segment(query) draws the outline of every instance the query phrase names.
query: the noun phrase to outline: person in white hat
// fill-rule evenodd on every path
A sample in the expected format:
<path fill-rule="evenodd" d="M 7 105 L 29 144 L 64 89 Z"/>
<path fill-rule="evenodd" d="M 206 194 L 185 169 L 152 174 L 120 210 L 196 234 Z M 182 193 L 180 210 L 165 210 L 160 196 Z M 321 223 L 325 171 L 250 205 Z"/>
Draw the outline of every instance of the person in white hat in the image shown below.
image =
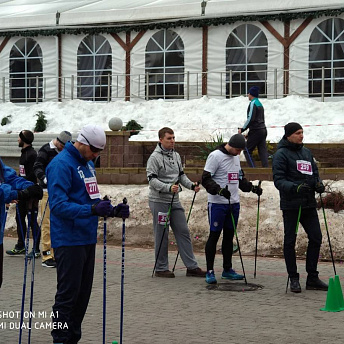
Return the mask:
<path fill-rule="evenodd" d="M 104 130 L 98 125 L 86 125 L 81 130 L 75 143 L 69 142 L 65 145 L 65 149 L 48 165 L 47 170 L 48 189 L 51 214 L 51 239 L 55 254 L 57 273 L 57 290 L 53 307 L 54 317 L 54 328 L 52 332 L 54 343 L 77 343 L 81 337 L 81 324 L 87 308 L 92 288 L 95 259 L 95 251 L 97 239 L 98 216 L 127 218 L 129 214 L 129 206 L 122 203 L 113 208 L 109 200 L 101 200 L 94 167 L 92 160 L 98 157 L 100 153 L 104 148 L 106 143 L 106 136 Z"/>

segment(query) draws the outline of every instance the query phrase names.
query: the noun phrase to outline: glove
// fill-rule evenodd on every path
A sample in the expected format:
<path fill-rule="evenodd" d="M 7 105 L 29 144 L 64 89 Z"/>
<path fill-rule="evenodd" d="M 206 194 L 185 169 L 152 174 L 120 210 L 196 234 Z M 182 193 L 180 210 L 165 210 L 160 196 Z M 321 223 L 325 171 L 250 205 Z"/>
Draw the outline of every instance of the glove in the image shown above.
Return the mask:
<path fill-rule="evenodd" d="M 110 201 L 108 200 L 100 200 L 100 201 L 92 205 L 91 210 L 92 214 L 95 215 L 104 217 L 111 216 L 111 214 L 113 210 L 113 206 L 112 206 Z"/>
<path fill-rule="evenodd" d="M 263 191 L 263 189 L 258 185 L 253 185 L 251 190 L 252 192 L 258 194 L 256 195 L 261 196 Z"/>
<path fill-rule="evenodd" d="M 317 182 L 315 185 L 315 191 L 320 194 L 324 192 L 325 191 L 325 187 L 323 183 L 321 182 Z"/>
<path fill-rule="evenodd" d="M 128 218 L 130 214 L 129 207 L 129 205 L 127 204 L 121 203 L 114 207 L 110 216 L 115 217 L 123 218 Z"/>
<path fill-rule="evenodd" d="M 297 193 L 302 194 L 307 194 L 311 192 L 312 190 L 310 186 L 306 183 L 301 183 L 303 184 L 298 185 L 297 189 Z"/>
<path fill-rule="evenodd" d="M 23 200 L 36 199 L 41 200 L 43 196 L 43 191 L 41 187 L 37 184 L 30 186 L 27 188 L 23 190 L 18 191 L 18 200 Z"/>
<path fill-rule="evenodd" d="M 230 191 L 226 188 L 221 188 L 218 193 L 218 195 L 222 196 L 229 200 L 231 196 L 231 195 Z"/>

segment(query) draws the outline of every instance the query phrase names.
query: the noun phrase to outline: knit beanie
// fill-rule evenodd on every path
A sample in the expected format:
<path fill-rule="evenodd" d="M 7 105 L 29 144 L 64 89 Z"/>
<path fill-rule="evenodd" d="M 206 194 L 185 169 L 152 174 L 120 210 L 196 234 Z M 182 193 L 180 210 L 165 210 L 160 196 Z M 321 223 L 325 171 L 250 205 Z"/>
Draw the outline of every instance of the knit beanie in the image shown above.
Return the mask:
<path fill-rule="evenodd" d="M 20 139 L 25 143 L 28 144 L 32 144 L 32 143 L 34 139 L 34 134 L 29 130 L 22 130 L 19 134 Z"/>
<path fill-rule="evenodd" d="M 72 134 L 70 132 L 66 131 L 62 131 L 58 136 L 57 139 L 60 143 L 64 145 L 69 141 L 72 139 Z"/>
<path fill-rule="evenodd" d="M 246 145 L 246 142 L 244 136 L 241 134 L 234 134 L 230 139 L 228 143 L 230 147 L 241 149 L 245 149 Z"/>
<path fill-rule="evenodd" d="M 249 89 L 248 94 L 249 94 L 256 98 L 258 98 L 259 94 L 259 87 L 255 86 L 253 86 Z"/>
<path fill-rule="evenodd" d="M 89 124 L 91 125 L 85 125 L 81 130 L 77 138 L 77 141 L 83 144 L 87 145 L 91 145 L 99 149 L 104 149 L 106 142 L 106 136 L 103 128 L 97 125 L 93 125 Z"/>
<path fill-rule="evenodd" d="M 285 132 L 285 136 L 288 137 L 290 136 L 297 131 L 304 128 L 298 123 L 294 122 L 291 122 L 287 124 L 284 127 Z"/>

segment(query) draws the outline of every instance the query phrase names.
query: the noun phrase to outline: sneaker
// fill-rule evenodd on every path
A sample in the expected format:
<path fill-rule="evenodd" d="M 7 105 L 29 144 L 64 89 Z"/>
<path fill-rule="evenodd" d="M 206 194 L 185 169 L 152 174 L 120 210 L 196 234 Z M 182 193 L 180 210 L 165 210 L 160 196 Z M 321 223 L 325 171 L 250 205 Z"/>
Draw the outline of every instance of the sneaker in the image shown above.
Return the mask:
<path fill-rule="evenodd" d="M 317 277 L 308 277 L 306 283 L 306 290 L 320 290 L 327 291 L 328 289 L 328 285 L 322 281 Z"/>
<path fill-rule="evenodd" d="M 33 259 L 33 255 L 36 257 L 34 258 L 38 258 L 41 257 L 41 253 L 40 251 L 36 251 L 32 250 L 28 255 L 28 259 Z"/>
<path fill-rule="evenodd" d="M 244 278 L 244 276 L 239 274 L 234 271 L 236 270 L 231 269 L 228 271 L 223 270 L 221 278 L 223 279 L 236 280 L 243 280 Z"/>
<path fill-rule="evenodd" d="M 51 258 L 47 260 L 42 262 L 42 266 L 45 267 L 52 268 L 56 268 L 56 261 L 53 259 Z"/>
<path fill-rule="evenodd" d="M 7 250 L 6 253 L 6 254 L 14 256 L 12 255 L 15 255 L 25 254 L 25 248 L 26 247 L 22 248 L 17 249 L 16 247 L 11 250 Z"/>
<path fill-rule="evenodd" d="M 234 243 L 233 244 L 233 254 L 237 253 L 239 251 L 239 247 Z"/>
<path fill-rule="evenodd" d="M 155 275 L 156 277 L 171 278 L 175 278 L 175 277 L 174 273 L 169 270 L 164 270 L 166 271 L 155 271 Z"/>
<path fill-rule="evenodd" d="M 301 287 L 299 282 L 299 278 L 297 277 L 291 277 L 290 280 L 290 291 L 296 293 L 301 293 Z"/>
<path fill-rule="evenodd" d="M 191 269 L 187 269 L 186 274 L 187 277 L 204 277 L 202 278 L 206 277 L 206 272 L 201 269 L 198 267 L 199 268 Z"/>
<path fill-rule="evenodd" d="M 213 270 L 211 270 L 207 272 L 206 275 L 206 283 L 211 284 L 217 284 L 217 279 L 216 281 L 215 275 Z"/>

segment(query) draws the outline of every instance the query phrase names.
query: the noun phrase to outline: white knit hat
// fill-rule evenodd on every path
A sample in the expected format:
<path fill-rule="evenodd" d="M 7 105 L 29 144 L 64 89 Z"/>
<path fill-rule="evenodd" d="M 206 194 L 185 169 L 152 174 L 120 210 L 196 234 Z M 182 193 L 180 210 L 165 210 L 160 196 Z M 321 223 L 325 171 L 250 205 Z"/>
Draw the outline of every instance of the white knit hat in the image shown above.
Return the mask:
<path fill-rule="evenodd" d="M 93 125 L 89 124 L 84 126 L 79 133 L 78 138 L 77 136 L 77 141 L 86 145 L 91 145 L 99 149 L 104 149 L 106 142 L 106 136 L 103 128 L 97 125 Z"/>

